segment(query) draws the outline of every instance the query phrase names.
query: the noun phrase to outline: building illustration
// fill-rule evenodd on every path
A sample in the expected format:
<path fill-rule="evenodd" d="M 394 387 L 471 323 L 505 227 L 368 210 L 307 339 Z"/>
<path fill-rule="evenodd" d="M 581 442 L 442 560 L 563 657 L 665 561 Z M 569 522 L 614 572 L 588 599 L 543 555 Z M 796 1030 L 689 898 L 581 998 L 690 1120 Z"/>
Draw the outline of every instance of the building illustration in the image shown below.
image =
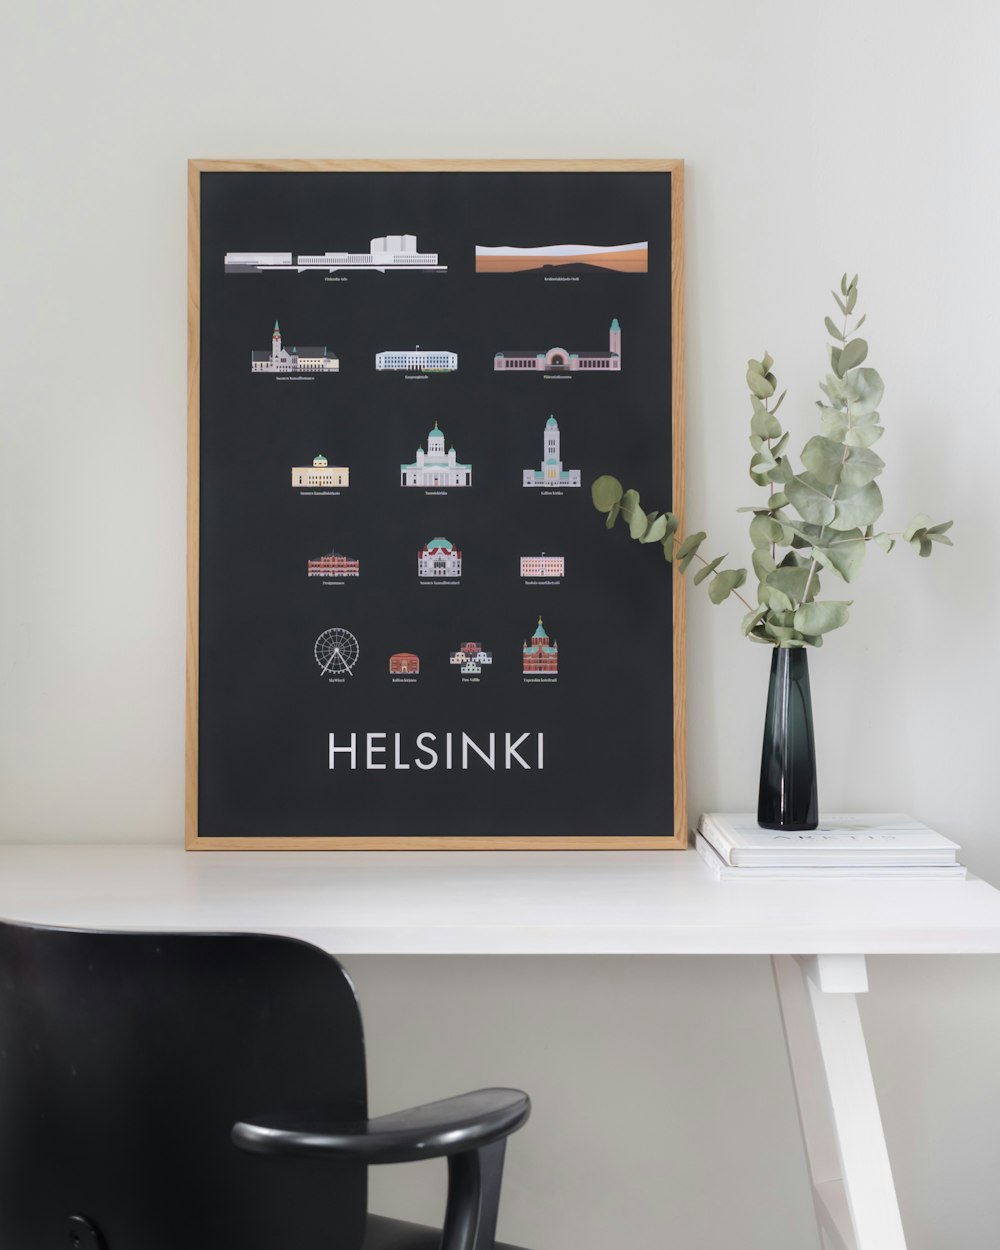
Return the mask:
<path fill-rule="evenodd" d="M 648 242 L 611 245 L 573 244 L 553 244 L 535 247 L 499 246 L 475 246 L 476 273 L 511 273 L 537 269 L 556 268 L 578 271 L 601 269 L 632 273 L 646 273 L 648 269 Z"/>
<path fill-rule="evenodd" d="M 565 470 L 560 455 L 560 433 L 558 424 L 554 416 L 550 415 L 545 425 L 544 438 L 544 453 L 540 469 L 524 469 L 523 474 L 523 486 L 556 488 L 565 487 L 579 487 L 581 483 L 581 471 L 577 469 Z"/>
<path fill-rule="evenodd" d="M 447 539 L 440 536 L 430 539 L 418 554 L 418 573 L 421 578 L 456 578 L 461 576 L 462 566 L 462 553 Z"/>
<path fill-rule="evenodd" d="M 251 372 L 262 373 L 314 373 L 339 371 L 339 358 L 325 347 L 308 347 L 294 346 L 290 349 L 283 347 L 279 324 L 276 319 L 273 332 L 271 351 L 251 351 Z"/>
<path fill-rule="evenodd" d="M 420 661 L 417 655 L 410 653 L 397 653 L 390 656 L 389 665 L 389 671 L 391 675 L 418 675 L 420 670 Z"/>
<path fill-rule="evenodd" d="M 442 273 L 447 271 L 447 266 L 438 264 L 438 254 L 418 252 L 416 236 L 411 234 L 383 236 L 371 239 L 369 252 L 325 252 L 321 254 L 300 254 L 294 257 L 291 252 L 226 252 L 225 257 L 225 273 L 230 274 L 246 274 L 268 272 L 347 271 L 374 270 L 382 273 L 405 270 Z"/>
<path fill-rule="evenodd" d="M 316 488 L 345 487 L 349 486 L 349 468 L 341 466 L 333 467 L 329 465 L 326 457 L 321 454 L 315 457 L 311 466 L 295 467 L 291 468 L 291 483 L 293 487 L 304 488 Z"/>
<path fill-rule="evenodd" d="M 561 556 L 551 556 L 544 553 L 536 556 L 521 556 L 520 561 L 520 574 L 522 578 L 546 578 L 551 577 L 560 578 L 564 576 L 565 559 Z"/>
<path fill-rule="evenodd" d="M 472 465 L 457 462 L 457 454 L 453 446 L 445 452 L 445 439 L 436 422 L 434 427 L 427 437 L 427 450 L 417 449 L 415 462 L 411 464 L 401 464 L 401 485 L 416 487 L 459 487 L 471 485 Z"/>
<path fill-rule="evenodd" d="M 359 577 L 359 560 L 351 559 L 335 551 L 307 562 L 308 577 L 334 578 L 353 577 Z"/>
<path fill-rule="evenodd" d="M 464 642 L 458 650 L 450 654 L 450 664 L 461 666 L 460 670 L 462 674 L 480 674 L 483 666 L 492 664 L 492 654 L 484 651 L 479 642 Z"/>
<path fill-rule="evenodd" d="M 458 369 L 457 353 L 441 349 L 426 349 L 417 345 L 412 349 L 387 350 L 376 353 L 375 366 L 377 371 L 402 371 L 414 373 L 450 372 Z"/>
<path fill-rule="evenodd" d="M 551 641 L 545 630 L 541 617 L 539 617 L 537 626 L 530 643 L 525 642 L 522 649 L 522 666 L 524 674 L 545 673 L 558 673 L 558 645 Z"/>
<path fill-rule="evenodd" d="M 512 350 L 498 351 L 494 358 L 494 371 L 507 370 L 553 372 L 592 372 L 596 370 L 621 371 L 621 330 L 617 317 L 611 321 L 609 332 L 609 350 L 605 352 L 571 352 L 561 347 L 553 347 L 546 350 Z"/>

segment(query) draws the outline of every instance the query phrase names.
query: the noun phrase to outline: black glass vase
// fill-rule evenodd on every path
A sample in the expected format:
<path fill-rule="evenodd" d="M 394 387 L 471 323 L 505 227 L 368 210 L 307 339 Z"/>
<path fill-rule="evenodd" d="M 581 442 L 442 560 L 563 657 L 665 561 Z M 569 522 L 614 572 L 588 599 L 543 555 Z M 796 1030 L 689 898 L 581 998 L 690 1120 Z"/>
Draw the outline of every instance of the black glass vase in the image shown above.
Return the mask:
<path fill-rule="evenodd" d="M 814 830 L 818 824 L 818 806 L 815 751 L 807 651 L 805 647 L 775 647 L 772 656 L 762 752 L 758 806 L 758 823 L 764 828 L 787 831 Z"/>

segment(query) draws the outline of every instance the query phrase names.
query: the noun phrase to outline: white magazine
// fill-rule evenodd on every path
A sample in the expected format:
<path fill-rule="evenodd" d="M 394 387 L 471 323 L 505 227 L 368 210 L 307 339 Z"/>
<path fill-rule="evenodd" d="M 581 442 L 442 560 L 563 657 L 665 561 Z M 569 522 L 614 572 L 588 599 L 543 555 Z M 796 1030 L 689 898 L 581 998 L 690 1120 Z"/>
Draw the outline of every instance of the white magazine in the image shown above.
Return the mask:
<path fill-rule="evenodd" d="M 779 865 L 850 865 L 889 866 L 905 864 L 916 866 L 945 866 L 957 863 L 958 845 L 910 817 L 899 814 L 833 814 L 823 819 L 815 831 L 787 832 L 762 829 L 752 813 L 705 813 L 698 824 L 699 831 L 728 865 L 739 866 L 764 864 Z"/>

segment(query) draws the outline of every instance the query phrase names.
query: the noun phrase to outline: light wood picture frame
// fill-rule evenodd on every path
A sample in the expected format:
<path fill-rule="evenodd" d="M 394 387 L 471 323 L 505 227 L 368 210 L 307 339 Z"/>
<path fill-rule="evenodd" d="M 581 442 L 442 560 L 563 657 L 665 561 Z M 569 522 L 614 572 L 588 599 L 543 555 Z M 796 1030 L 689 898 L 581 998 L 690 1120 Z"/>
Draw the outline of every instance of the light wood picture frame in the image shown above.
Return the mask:
<path fill-rule="evenodd" d="M 468 850 L 683 849 L 687 844 L 684 577 L 648 567 L 657 551 L 607 534 L 590 502 L 590 484 L 602 473 L 649 480 L 664 493 L 655 505 L 684 517 L 684 164 L 682 160 L 191 160 L 188 167 L 188 564 L 185 843 L 190 850 Z M 608 351 L 590 349 L 611 317 Z"/>

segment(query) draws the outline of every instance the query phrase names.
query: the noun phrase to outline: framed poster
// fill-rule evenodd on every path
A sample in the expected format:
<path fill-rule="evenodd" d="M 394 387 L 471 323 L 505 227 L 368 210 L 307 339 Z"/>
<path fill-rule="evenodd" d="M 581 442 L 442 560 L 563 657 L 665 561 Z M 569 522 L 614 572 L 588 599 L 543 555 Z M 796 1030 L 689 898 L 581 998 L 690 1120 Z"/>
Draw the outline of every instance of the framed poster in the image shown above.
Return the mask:
<path fill-rule="evenodd" d="M 683 514 L 683 166 L 681 161 L 191 161 L 189 164 L 189 589 L 186 845 L 206 849 L 612 849 L 686 846 L 683 580 L 665 568 L 659 548 L 616 542 L 591 505 L 590 486 L 603 473 L 660 485 L 657 507 Z"/>

